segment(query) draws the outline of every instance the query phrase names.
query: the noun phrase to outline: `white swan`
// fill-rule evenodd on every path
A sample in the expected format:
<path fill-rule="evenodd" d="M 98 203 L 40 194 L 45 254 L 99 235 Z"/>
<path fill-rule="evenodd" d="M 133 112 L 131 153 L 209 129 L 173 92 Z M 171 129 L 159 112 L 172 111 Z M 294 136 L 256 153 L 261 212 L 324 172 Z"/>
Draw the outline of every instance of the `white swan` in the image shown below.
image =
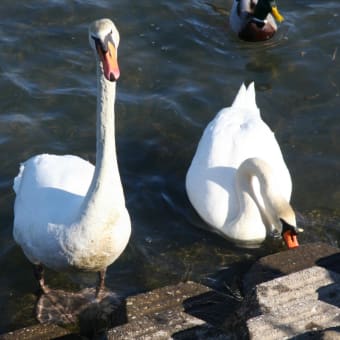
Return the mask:
<path fill-rule="evenodd" d="M 16 195 L 14 210 L 14 238 L 30 261 L 37 266 L 39 283 L 43 291 L 47 291 L 41 271 L 43 265 L 55 270 L 65 270 L 74 269 L 88 271 L 97 271 L 101 274 L 100 287 L 104 286 L 105 269 L 118 258 L 127 245 L 131 231 L 130 217 L 127 210 L 116 157 L 114 111 L 116 84 L 119 74 L 117 59 L 117 50 L 119 42 L 119 33 L 110 19 L 102 19 L 92 23 L 89 28 L 89 42 L 95 53 L 97 64 L 97 137 L 96 166 L 76 156 L 68 155 L 63 156 L 44 154 L 35 156 L 21 164 L 20 171 L 14 182 L 14 188 Z"/>
<path fill-rule="evenodd" d="M 260 112 L 256 104 L 254 83 L 247 88 L 242 85 L 231 107 L 222 109 L 206 128 L 200 141 L 186 176 L 186 191 L 191 203 L 203 220 L 213 227 L 215 231 L 229 239 L 239 243 L 259 243 L 265 239 L 267 232 L 278 231 L 288 231 L 287 237 L 284 237 L 288 247 L 298 246 L 295 235 L 297 230 L 294 212 L 289 203 L 292 187 L 290 175 L 284 160 L 279 146 L 271 130 L 261 119 Z"/>
<path fill-rule="evenodd" d="M 276 20 L 281 23 L 284 19 L 279 12 L 274 0 L 234 0 L 232 6 L 229 19 L 231 29 L 242 39 L 248 41 L 261 41 L 269 39 L 274 35 L 277 30 Z"/>

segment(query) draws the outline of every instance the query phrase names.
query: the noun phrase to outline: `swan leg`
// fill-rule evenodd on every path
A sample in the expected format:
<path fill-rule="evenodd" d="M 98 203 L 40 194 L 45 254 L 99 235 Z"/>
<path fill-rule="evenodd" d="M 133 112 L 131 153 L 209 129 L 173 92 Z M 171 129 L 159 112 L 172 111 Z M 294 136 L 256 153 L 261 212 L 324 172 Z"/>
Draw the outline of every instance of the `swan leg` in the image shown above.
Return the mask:
<path fill-rule="evenodd" d="M 99 282 L 96 291 L 96 297 L 99 297 L 100 293 L 105 290 L 105 280 L 106 272 L 106 268 L 98 272 L 99 278 Z"/>
<path fill-rule="evenodd" d="M 44 277 L 44 269 L 42 265 L 40 264 L 36 265 L 34 265 L 34 275 L 37 280 L 39 284 L 39 286 L 43 293 L 48 293 L 49 289 L 45 284 Z"/>

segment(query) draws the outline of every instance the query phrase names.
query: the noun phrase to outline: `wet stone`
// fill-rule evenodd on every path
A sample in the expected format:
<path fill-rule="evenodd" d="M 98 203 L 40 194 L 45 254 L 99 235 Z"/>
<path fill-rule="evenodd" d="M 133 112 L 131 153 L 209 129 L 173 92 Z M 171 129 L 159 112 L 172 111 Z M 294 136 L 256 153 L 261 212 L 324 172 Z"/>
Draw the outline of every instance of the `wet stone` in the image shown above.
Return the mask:
<path fill-rule="evenodd" d="M 241 334 L 240 338 L 256 340 L 261 339 L 273 340 L 280 339 L 340 339 L 340 249 L 321 243 L 304 244 L 298 248 L 264 257 L 254 264 L 245 276 L 244 281 L 244 290 L 246 295 L 242 305 L 236 313 L 240 319 L 238 323 Z"/>
<path fill-rule="evenodd" d="M 303 244 L 298 248 L 267 256 L 256 262 L 243 278 L 244 298 L 242 302 L 236 301 L 199 283 L 191 282 L 183 282 L 126 298 L 112 314 L 110 330 L 100 335 L 108 339 L 215 339 L 253 339 L 281 339 L 285 338 L 304 339 L 340 339 L 340 249 L 321 243 Z M 70 333 L 66 329 L 53 325 L 38 325 L 1 335 L 0 340 L 25 339 L 80 339 L 93 338 Z M 86 314 L 81 322 L 92 329 L 97 326 L 92 325 Z M 230 306 L 233 302 L 235 304 L 231 311 Z"/>
<path fill-rule="evenodd" d="M 94 325 L 92 319 L 86 320 L 86 315 L 82 315 L 82 337 L 76 334 L 72 334 L 61 327 L 49 325 L 38 325 L 4 335 L 3 339 L 9 340 L 20 339 L 54 339 L 63 335 L 62 339 L 90 339 L 102 336 L 108 339 L 166 339 L 170 338 L 177 339 L 233 339 L 219 328 L 223 324 L 225 317 L 225 312 L 228 301 L 225 296 L 201 284 L 193 282 L 182 282 L 172 286 L 168 286 L 138 295 L 129 297 L 114 311 L 112 318 L 112 327 L 106 332 L 93 333 L 93 329 L 98 327 L 98 322 Z M 54 328 L 63 332 L 54 334 Z M 27 334 L 27 337 L 21 337 L 21 334 Z"/>
<path fill-rule="evenodd" d="M 36 325 L 15 331 L 0 335 L 1 340 L 31 340 L 52 339 L 66 336 L 70 333 L 65 329 L 56 325 L 46 324 L 48 325 Z"/>
<path fill-rule="evenodd" d="M 274 279 L 278 277 L 296 272 L 316 265 L 323 267 L 336 272 L 340 272 L 340 264 L 338 255 L 340 254 L 340 249 L 324 243 L 310 243 L 301 245 L 297 248 L 284 251 L 263 257 L 254 264 L 245 276 L 243 282 L 245 294 L 249 293 L 250 290 L 258 284 L 264 282 Z"/>
<path fill-rule="evenodd" d="M 217 311 L 225 310 L 226 304 L 226 300 L 224 296 L 203 285 L 193 282 L 184 282 L 173 286 L 169 286 L 142 294 L 127 298 L 126 306 L 127 318 L 127 323 L 109 330 L 107 334 L 108 339 L 136 339 L 140 338 L 151 339 L 231 339 L 228 335 L 223 332 L 218 326 L 222 324 L 224 319 L 216 317 L 217 314 L 223 315 Z"/>

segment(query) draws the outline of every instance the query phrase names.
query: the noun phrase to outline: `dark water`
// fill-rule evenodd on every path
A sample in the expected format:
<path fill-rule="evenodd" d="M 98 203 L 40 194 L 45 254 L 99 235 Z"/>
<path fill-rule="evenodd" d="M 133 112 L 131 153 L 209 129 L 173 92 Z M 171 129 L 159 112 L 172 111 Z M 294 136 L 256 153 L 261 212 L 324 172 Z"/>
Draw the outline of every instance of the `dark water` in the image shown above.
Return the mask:
<path fill-rule="evenodd" d="M 267 43 L 251 44 L 239 41 L 229 29 L 226 11 L 231 7 L 231 1 L 212 0 L 210 4 L 204 1 L 89 1 L 72 0 L 28 1 L 2 0 L 0 6 L 0 215 L 0 305 L 3 312 L 0 321 L 0 333 L 35 323 L 34 310 L 36 288 L 30 265 L 12 239 L 13 201 L 12 180 L 17 173 L 19 163 L 34 154 L 45 152 L 61 154 L 72 153 L 93 161 L 95 154 L 95 69 L 93 57 L 87 41 L 88 22 L 101 17 L 109 17 L 115 21 L 121 33 L 119 60 L 121 72 L 116 106 L 118 158 L 128 206 L 133 222 L 133 233 L 128 247 L 119 260 L 108 269 L 107 286 L 124 296 L 188 279 L 199 281 L 226 291 L 237 298 L 238 292 L 237 280 L 246 266 L 258 257 L 282 249 L 281 242 L 270 240 L 258 249 L 239 249 L 217 236 L 195 227 L 203 224 L 193 211 L 184 193 L 184 177 L 203 129 L 221 107 L 230 105 L 241 83 L 255 80 L 258 104 L 264 119 L 275 132 L 293 179 L 293 204 L 306 231 L 300 238 L 301 243 L 321 240 L 338 247 L 340 240 L 340 114 L 340 3 L 336 1 L 281 0 L 280 9 L 286 19 L 274 39 Z M 49 271 L 46 279 L 50 286 L 68 289 L 86 285 L 87 281 L 76 279 Z"/>

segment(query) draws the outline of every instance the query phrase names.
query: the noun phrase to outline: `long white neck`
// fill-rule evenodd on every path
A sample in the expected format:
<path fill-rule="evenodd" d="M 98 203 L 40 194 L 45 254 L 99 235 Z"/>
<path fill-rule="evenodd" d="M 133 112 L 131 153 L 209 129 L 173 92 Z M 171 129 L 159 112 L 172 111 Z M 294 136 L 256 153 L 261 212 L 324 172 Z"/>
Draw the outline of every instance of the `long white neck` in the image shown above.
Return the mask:
<path fill-rule="evenodd" d="M 255 158 L 251 158 L 246 160 L 242 163 L 237 171 L 236 178 L 236 189 L 239 201 L 239 212 L 235 219 L 222 228 L 228 237 L 235 239 L 247 241 L 256 240 L 263 240 L 266 236 L 266 231 L 273 228 L 280 230 L 281 226 L 280 217 L 288 223 L 294 226 L 296 225 L 295 214 L 289 203 L 280 193 L 276 184 L 271 169 L 267 163 L 260 159 Z M 260 192 L 256 192 L 254 181 L 255 176 L 260 184 Z"/>
<path fill-rule="evenodd" d="M 94 175 L 87 194 L 84 200 L 81 211 L 81 220 L 93 218 L 99 214 L 102 216 L 112 211 L 112 206 L 119 210 L 125 206 L 125 201 L 121 182 L 119 172 L 117 160 L 115 138 L 115 120 L 114 107 L 116 91 L 116 82 L 107 81 L 104 76 L 100 65 L 97 65 L 97 128 L 96 161 Z"/>

